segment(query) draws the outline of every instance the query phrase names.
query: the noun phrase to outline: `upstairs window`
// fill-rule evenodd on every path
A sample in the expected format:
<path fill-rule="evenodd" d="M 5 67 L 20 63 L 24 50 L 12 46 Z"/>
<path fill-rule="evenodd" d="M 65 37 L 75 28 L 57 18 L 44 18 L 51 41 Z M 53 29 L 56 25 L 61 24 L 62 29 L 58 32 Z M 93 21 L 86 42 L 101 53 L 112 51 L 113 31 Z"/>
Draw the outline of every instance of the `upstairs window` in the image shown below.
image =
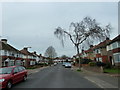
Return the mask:
<path fill-rule="evenodd" d="M 120 63 L 120 53 L 116 53 L 113 55 L 115 63 Z"/>
<path fill-rule="evenodd" d="M 112 45 L 112 48 L 115 49 L 118 47 L 118 43 L 116 42 L 115 41 Z"/>
<path fill-rule="evenodd" d="M 120 41 L 118 41 L 118 46 L 120 49 Z"/>

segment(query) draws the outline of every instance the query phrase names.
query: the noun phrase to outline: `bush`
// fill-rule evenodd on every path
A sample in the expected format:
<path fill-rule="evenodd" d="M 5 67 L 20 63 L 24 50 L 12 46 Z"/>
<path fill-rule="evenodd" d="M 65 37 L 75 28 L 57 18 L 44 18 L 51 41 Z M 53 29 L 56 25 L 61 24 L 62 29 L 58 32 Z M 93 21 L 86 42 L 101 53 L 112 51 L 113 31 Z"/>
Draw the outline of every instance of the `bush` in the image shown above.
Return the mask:
<path fill-rule="evenodd" d="M 38 65 L 42 66 L 41 67 L 49 65 L 46 63 L 39 63 Z"/>
<path fill-rule="evenodd" d="M 44 63 L 44 66 L 48 66 L 48 64 L 46 63 Z"/>
<path fill-rule="evenodd" d="M 105 63 L 107 64 L 103 67 L 109 69 L 109 68 L 113 68 L 112 67 L 110 63 Z"/>
<path fill-rule="evenodd" d="M 79 69 L 76 70 L 79 72 L 81 72 L 81 70 Z"/>
<path fill-rule="evenodd" d="M 79 58 L 76 58 L 76 62 L 79 63 Z"/>
<path fill-rule="evenodd" d="M 87 64 L 93 60 L 87 59 L 82 59 L 81 62 L 81 64 Z"/>
<path fill-rule="evenodd" d="M 89 64 L 88 62 L 89 66 L 96 66 L 96 63 L 94 62 L 89 62 Z"/>
<path fill-rule="evenodd" d="M 100 67 L 101 66 L 105 66 L 106 64 L 102 62 L 97 62 L 96 65 Z"/>
<path fill-rule="evenodd" d="M 27 69 L 36 69 L 38 67 L 36 66 L 32 66 L 30 67 L 25 68 Z"/>

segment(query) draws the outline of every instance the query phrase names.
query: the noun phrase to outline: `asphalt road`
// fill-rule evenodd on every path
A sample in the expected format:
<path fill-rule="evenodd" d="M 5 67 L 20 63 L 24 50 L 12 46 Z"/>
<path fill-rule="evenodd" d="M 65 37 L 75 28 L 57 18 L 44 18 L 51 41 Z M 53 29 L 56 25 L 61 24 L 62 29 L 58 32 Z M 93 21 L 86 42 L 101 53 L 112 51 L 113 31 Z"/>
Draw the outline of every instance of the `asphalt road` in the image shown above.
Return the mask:
<path fill-rule="evenodd" d="M 48 68 L 43 69 L 36 73 L 32 74 L 28 76 L 28 80 L 24 82 L 19 83 L 13 86 L 14 87 L 10 90 L 16 90 L 16 88 L 100 88 L 97 85 L 91 82 L 84 78 L 84 75 L 79 72 L 74 71 L 69 68 L 65 68 L 61 65 L 56 65 L 58 66 L 52 66 Z"/>

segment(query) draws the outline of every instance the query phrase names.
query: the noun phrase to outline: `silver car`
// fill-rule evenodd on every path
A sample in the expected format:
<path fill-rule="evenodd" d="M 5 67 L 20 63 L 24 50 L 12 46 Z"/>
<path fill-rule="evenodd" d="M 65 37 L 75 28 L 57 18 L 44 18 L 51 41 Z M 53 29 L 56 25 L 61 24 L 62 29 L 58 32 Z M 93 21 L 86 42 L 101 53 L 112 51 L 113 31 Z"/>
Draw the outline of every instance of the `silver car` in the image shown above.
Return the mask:
<path fill-rule="evenodd" d="M 72 67 L 71 63 L 65 63 L 65 68 L 71 68 Z"/>

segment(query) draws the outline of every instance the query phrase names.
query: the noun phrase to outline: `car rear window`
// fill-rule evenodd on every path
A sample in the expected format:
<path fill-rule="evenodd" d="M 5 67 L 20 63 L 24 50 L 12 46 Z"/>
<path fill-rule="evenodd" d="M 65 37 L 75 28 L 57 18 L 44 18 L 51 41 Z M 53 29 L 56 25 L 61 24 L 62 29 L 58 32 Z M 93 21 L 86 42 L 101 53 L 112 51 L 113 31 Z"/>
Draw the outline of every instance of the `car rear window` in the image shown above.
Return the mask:
<path fill-rule="evenodd" d="M 0 68 L 0 74 L 10 74 L 11 73 L 13 68 L 11 67 L 7 68 Z"/>
<path fill-rule="evenodd" d="M 18 73 L 19 71 L 17 67 L 14 68 L 14 73 Z"/>
<path fill-rule="evenodd" d="M 21 66 L 18 67 L 18 68 L 20 72 L 24 70 L 25 70 L 25 68 Z"/>

